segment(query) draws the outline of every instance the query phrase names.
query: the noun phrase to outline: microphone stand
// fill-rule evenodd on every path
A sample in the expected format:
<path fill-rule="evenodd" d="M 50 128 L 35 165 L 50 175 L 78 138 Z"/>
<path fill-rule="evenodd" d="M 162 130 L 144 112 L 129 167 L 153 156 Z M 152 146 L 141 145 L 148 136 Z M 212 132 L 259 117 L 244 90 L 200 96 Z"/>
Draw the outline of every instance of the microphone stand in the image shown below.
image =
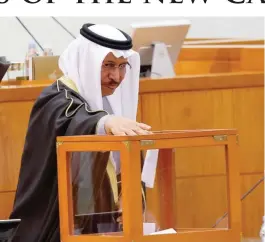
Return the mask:
<path fill-rule="evenodd" d="M 40 48 L 43 52 L 44 50 L 44 49 L 38 41 L 34 36 L 29 30 L 26 26 L 21 20 L 19 17 L 16 17 L 17 20 L 25 30 L 32 38 Z"/>
<path fill-rule="evenodd" d="M 59 25 L 61 26 L 59 27 L 62 27 L 69 35 L 75 39 L 76 38 L 67 28 L 54 17 L 50 17 Z"/>

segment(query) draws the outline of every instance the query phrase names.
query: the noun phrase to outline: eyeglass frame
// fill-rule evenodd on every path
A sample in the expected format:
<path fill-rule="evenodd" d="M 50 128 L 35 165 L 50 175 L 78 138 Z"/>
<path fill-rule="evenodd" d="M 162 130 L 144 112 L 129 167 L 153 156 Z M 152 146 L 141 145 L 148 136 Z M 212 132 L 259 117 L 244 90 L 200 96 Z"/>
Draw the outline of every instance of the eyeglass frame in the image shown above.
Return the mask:
<path fill-rule="evenodd" d="M 123 63 L 119 65 L 117 65 L 111 62 L 107 63 L 102 63 L 102 69 L 111 72 L 109 71 L 114 71 L 117 67 L 119 70 L 120 71 L 126 72 L 127 68 L 128 65 L 131 70 L 132 67 L 129 62 Z M 124 64 L 124 70 L 120 68 L 122 67 L 120 66 L 123 66 Z M 107 65 L 112 65 L 111 67 L 105 66 Z"/>

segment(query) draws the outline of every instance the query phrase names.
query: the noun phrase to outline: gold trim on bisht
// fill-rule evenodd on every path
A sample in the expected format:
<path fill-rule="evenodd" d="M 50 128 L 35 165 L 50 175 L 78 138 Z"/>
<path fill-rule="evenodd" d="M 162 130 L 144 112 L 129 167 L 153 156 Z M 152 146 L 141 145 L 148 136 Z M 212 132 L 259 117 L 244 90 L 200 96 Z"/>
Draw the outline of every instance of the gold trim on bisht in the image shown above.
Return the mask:
<path fill-rule="evenodd" d="M 119 197 L 118 193 L 118 189 L 116 171 L 113 162 L 109 159 L 107 164 L 107 168 L 106 168 L 110 183 L 112 191 L 115 204 L 119 203 L 118 202 Z M 62 77 L 58 79 L 60 81 L 68 87 L 78 93 L 79 93 L 77 88 L 74 82 L 69 78 L 65 76 L 62 76 Z"/>

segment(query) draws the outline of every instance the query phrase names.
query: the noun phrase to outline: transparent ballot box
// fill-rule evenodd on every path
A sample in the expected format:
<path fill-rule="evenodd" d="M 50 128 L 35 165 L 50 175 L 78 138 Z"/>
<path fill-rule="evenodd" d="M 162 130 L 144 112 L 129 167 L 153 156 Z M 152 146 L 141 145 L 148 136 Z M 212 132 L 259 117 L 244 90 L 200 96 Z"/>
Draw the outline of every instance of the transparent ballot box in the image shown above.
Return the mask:
<path fill-rule="evenodd" d="M 100 242 L 174 242 L 239 242 L 241 230 L 241 213 L 238 147 L 236 130 L 178 130 L 158 132 L 143 136 L 83 136 L 57 137 L 58 177 L 60 224 L 61 242 L 83 242 L 87 241 Z"/>

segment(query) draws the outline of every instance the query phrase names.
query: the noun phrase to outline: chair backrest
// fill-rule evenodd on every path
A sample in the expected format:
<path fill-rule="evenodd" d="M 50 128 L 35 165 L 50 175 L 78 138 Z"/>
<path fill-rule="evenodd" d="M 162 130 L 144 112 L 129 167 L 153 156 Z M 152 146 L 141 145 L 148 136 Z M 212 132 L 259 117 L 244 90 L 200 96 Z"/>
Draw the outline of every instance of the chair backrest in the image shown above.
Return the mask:
<path fill-rule="evenodd" d="M 6 73 L 7 72 L 10 65 L 10 63 L 4 62 L 3 63 L 0 59 L 0 82 L 1 82 Z"/>
<path fill-rule="evenodd" d="M 19 225 L 21 221 L 20 219 L 12 219 L 8 220 L 0 220 L 0 242 L 12 242 L 14 236 Z"/>

